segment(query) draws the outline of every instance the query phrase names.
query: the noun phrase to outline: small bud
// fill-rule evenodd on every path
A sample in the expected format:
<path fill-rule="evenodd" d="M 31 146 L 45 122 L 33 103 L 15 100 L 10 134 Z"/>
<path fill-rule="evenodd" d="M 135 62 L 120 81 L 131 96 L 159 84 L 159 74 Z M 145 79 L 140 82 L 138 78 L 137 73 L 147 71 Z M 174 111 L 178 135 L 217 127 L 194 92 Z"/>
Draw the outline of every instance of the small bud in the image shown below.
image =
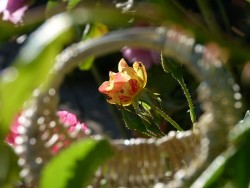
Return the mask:
<path fill-rule="evenodd" d="M 161 64 L 163 68 L 166 73 L 171 73 L 173 77 L 177 79 L 182 77 L 182 73 L 180 69 L 182 66 L 179 64 L 175 62 L 170 60 L 166 61 L 165 61 L 163 56 L 161 53 Z"/>

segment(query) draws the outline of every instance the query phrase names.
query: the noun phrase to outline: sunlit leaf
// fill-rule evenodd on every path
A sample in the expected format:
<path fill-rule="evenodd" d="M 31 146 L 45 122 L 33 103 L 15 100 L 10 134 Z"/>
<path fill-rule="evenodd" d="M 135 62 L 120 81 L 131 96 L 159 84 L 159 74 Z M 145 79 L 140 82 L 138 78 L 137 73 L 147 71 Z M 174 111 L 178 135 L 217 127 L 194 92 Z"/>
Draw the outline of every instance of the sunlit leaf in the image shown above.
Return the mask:
<path fill-rule="evenodd" d="M 250 111 L 248 110 L 245 115 L 244 119 L 238 123 L 235 127 L 230 133 L 229 137 L 231 138 L 229 139 L 236 143 L 241 142 L 248 138 L 248 137 L 250 134 Z"/>
<path fill-rule="evenodd" d="M 100 37 L 107 33 L 108 31 L 108 29 L 106 25 L 105 25 L 101 23 L 97 22 L 93 24 L 87 24 L 85 28 L 84 34 L 83 35 L 82 40 L 89 40 Z M 89 70 L 92 66 L 94 62 L 95 58 L 94 57 L 90 57 L 79 65 L 79 68 L 82 70 Z"/>
<path fill-rule="evenodd" d="M 128 110 L 122 109 L 123 121 L 124 119 L 125 124 L 128 129 L 137 131 L 151 137 L 159 137 L 155 133 L 148 130 L 147 127 L 150 122 L 148 122 L 145 120 L 144 120 L 139 116 L 135 113 L 132 112 Z M 147 126 L 145 125 L 146 123 L 147 125 Z"/>
<path fill-rule="evenodd" d="M 155 111 L 151 109 L 151 108 L 147 103 L 141 102 L 140 114 L 141 120 L 145 126 L 146 130 L 151 133 L 152 133 L 158 137 L 160 137 L 164 136 L 164 134 L 161 130 L 159 124 L 161 124 L 163 122 L 161 116 L 158 115 L 160 114 L 155 113 Z"/>
<path fill-rule="evenodd" d="M 75 188 L 86 187 L 94 173 L 100 165 L 113 155 L 113 151 L 110 145 L 107 140 L 101 140 L 97 141 L 92 139 L 85 139 L 72 144 L 70 147 L 69 147 L 64 150 L 60 153 L 47 164 L 43 170 L 40 182 L 40 188 L 69 188 L 73 187 Z"/>
<path fill-rule="evenodd" d="M 82 39 L 85 40 L 101 37 L 102 36 L 108 32 L 108 30 L 107 26 L 99 22 L 96 22 L 92 24 L 88 24 L 88 26 L 85 26 L 89 28 L 86 28 Z"/>
<path fill-rule="evenodd" d="M 192 185 L 191 187 L 196 187 L 198 186 L 206 188 L 215 186 L 220 179 L 220 177 L 222 181 L 222 177 L 225 172 L 226 166 L 230 158 L 235 154 L 235 150 L 234 149 L 230 149 L 223 153 L 219 156 L 213 161 L 211 163 L 207 169 L 200 175 Z M 221 183 L 223 182 L 218 182 Z M 224 185 L 224 182 L 223 183 Z"/>
<path fill-rule="evenodd" d="M 59 0 L 50 0 L 47 2 L 46 9 L 46 14 L 48 18 L 50 15 L 53 15 L 53 12 L 55 8 L 59 5 Z"/>
<path fill-rule="evenodd" d="M 56 55 L 60 52 L 65 44 L 71 40 L 73 36 L 72 23 L 71 19 L 65 14 L 61 14 L 50 19 L 43 24 L 39 29 L 32 34 L 24 47 L 22 48 L 13 65 L 2 72 L 0 76 L 0 102 L 1 108 L 0 115 L 2 123 L 5 128 L 3 132 L 6 132 L 8 126 L 12 118 L 20 109 L 23 104 L 31 95 L 34 89 L 44 82 L 47 76 L 49 71 L 54 64 Z"/>
<path fill-rule="evenodd" d="M 250 167 L 249 169 L 250 164 L 249 160 L 250 156 L 250 115 L 249 110 L 246 114 L 244 119 L 237 124 L 230 134 L 230 139 L 235 143 L 224 152 L 215 159 L 211 164 L 201 175 L 196 181 L 193 185 L 194 188 L 197 185 L 204 187 L 222 187 L 222 185 L 229 183 L 235 187 L 248 187 L 250 183 Z"/>
<path fill-rule="evenodd" d="M 91 58 L 86 59 L 84 62 L 79 65 L 80 70 L 89 70 L 92 66 L 94 62 L 95 58 L 93 57 L 89 57 Z"/>
<path fill-rule="evenodd" d="M 69 0 L 68 2 L 68 6 L 67 7 L 69 10 L 77 6 L 81 1 L 82 0 Z"/>

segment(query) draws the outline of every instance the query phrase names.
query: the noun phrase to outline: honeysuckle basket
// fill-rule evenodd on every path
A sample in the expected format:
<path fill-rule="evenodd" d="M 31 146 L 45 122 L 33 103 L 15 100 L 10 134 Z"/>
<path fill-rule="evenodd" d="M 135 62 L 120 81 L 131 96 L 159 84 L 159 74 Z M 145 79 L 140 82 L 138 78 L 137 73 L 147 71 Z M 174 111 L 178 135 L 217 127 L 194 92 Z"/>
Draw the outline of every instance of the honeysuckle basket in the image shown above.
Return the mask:
<path fill-rule="evenodd" d="M 101 183 L 104 179 L 107 187 L 155 187 L 159 186 L 166 187 L 189 187 L 214 158 L 224 151 L 228 144 L 227 137 L 228 133 L 232 126 L 237 123 L 239 116 L 237 113 L 240 103 L 234 96 L 239 92 L 239 86 L 234 81 L 223 65 L 218 55 L 216 56 L 209 51 L 206 47 L 200 44 L 196 44 L 193 37 L 182 32 L 174 29 L 163 27 L 157 28 L 138 28 L 122 30 L 111 32 L 100 38 L 85 42 L 76 43 L 67 48 L 57 57 L 56 62 L 48 77 L 47 85 L 44 85 L 34 91 L 33 96 L 27 103 L 20 118 L 21 125 L 23 130 L 20 134 L 21 139 L 16 144 L 15 150 L 19 157 L 19 164 L 22 168 L 21 175 L 27 186 L 34 187 L 38 184 L 41 170 L 52 157 L 51 148 L 56 145 L 60 145 L 61 139 L 57 136 L 53 130 L 57 127 L 57 135 L 64 135 L 64 139 L 70 143 L 75 141 L 84 137 L 91 137 L 95 139 L 100 139 L 100 136 L 92 135 L 87 135 L 80 132 L 69 133 L 67 127 L 60 122 L 56 114 L 58 107 L 59 96 L 58 91 L 64 79 L 65 75 L 73 70 L 79 63 L 92 56 L 96 57 L 116 51 L 125 46 L 149 48 L 160 51 L 165 55 L 176 59 L 185 65 L 196 78 L 200 81 L 200 85 L 198 89 L 198 98 L 204 112 L 197 122 L 197 127 L 196 131 L 191 130 L 182 132 L 171 132 L 163 138 L 157 139 L 150 139 L 140 138 L 125 140 L 109 140 L 111 144 L 116 152 L 115 156 L 102 166 L 97 171 L 91 182 L 91 187 L 100 187 Z"/>

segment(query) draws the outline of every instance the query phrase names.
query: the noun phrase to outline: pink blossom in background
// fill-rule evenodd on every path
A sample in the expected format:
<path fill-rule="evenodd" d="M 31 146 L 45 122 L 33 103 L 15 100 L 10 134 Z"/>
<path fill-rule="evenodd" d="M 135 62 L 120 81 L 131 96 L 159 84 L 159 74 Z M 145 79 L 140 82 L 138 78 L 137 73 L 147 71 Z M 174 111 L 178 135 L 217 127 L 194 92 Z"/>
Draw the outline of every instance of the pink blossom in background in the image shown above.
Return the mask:
<path fill-rule="evenodd" d="M 58 111 L 57 114 L 59 116 L 59 120 L 64 124 L 70 125 L 69 126 L 69 132 L 73 132 L 76 130 L 81 130 L 84 134 L 88 134 L 89 133 L 89 129 L 87 127 L 84 123 L 81 123 L 77 120 L 76 115 L 71 113 L 67 111 Z M 15 145 L 15 140 L 18 135 L 18 128 L 20 125 L 20 114 L 17 115 L 11 125 L 10 132 L 5 138 L 5 141 L 9 144 L 14 147 Z M 60 137 L 59 140 L 63 142 L 63 146 L 60 147 L 58 146 L 57 145 L 52 148 L 52 153 L 57 153 L 59 149 L 68 145 L 69 143 L 69 141 L 68 140 L 64 140 L 64 137 Z M 54 131 L 56 134 L 57 132 L 56 127 Z"/>
<path fill-rule="evenodd" d="M 81 128 L 82 131 L 86 133 L 89 131 L 87 127 L 84 123 L 81 123 L 77 120 L 76 115 L 71 113 L 67 111 L 58 111 L 57 114 L 58 115 L 60 120 L 62 123 L 70 125 L 69 130 L 71 132 L 72 132 L 78 128 Z"/>
<path fill-rule="evenodd" d="M 10 127 L 11 132 L 5 137 L 5 141 L 12 146 L 16 145 L 15 144 L 15 139 L 18 135 L 18 131 L 17 130 L 20 123 L 19 122 L 19 117 L 20 113 L 19 115 L 15 117 L 11 125 L 11 129 Z"/>
<path fill-rule="evenodd" d="M 123 57 L 127 59 L 128 61 L 128 62 L 132 63 L 136 61 L 139 61 L 143 63 L 148 70 L 152 65 L 161 63 L 160 62 L 160 53 L 156 52 L 156 51 L 144 49 L 140 49 L 134 48 L 125 47 L 120 51 L 122 51 Z"/>
<path fill-rule="evenodd" d="M 2 13 L 3 14 L 2 19 L 5 21 L 9 21 L 15 24 L 16 24 L 22 21 L 22 16 L 23 18 L 24 13 L 28 8 L 27 1 L 29 0 L 0 0 L 0 13 Z"/>

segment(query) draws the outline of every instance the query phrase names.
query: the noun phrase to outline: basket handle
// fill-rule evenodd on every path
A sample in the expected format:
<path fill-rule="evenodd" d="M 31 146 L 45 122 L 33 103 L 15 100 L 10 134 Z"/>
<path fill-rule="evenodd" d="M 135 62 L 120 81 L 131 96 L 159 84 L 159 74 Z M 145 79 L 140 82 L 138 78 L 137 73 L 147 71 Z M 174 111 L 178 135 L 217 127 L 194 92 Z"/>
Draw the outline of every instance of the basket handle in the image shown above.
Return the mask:
<path fill-rule="evenodd" d="M 111 32 L 107 35 L 100 38 L 85 42 L 74 44 L 67 48 L 57 57 L 55 65 L 48 77 L 50 85 L 45 86 L 44 90 L 37 95 L 33 107 L 38 105 L 42 110 L 49 105 L 51 110 L 55 112 L 57 105 L 58 97 L 56 93 L 51 91 L 57 91 L 62 83 L 65 75 L 74 69 L 81 62 L 92 56 L 96 57 L 116 51 L 125 46 L 148 48 L 154 49 L 158 51 L 162 51 L 164 55 L 173 57 L 184 63 L 187 68 L 192 72 L 201 83 L 198 92 L 200 101 L 204 110 L 204 114 L 200 118 L 197 124 L 199 128 L 201 139 L 201 144 L 199 147 L 199 156 L 184 172 L 182 176 L 178 176 L 173 180 L 173 184 L 183 182 L 188 184 L 194 180 L 220 152 L 226 148 L 227 144 L 227 134 L 231 127 L 237 123 L 239 116 L 240 101 L 234 98 L 235 93 L 239 93 L 239 86 L 235 84 L 231 76 L 225 69 L 221 61 L 216 58 L 211 58 L 212 54 L 203 45 L 195 44 L 194 38 L 182 32 L 169 28 L 162 27 L 158 28 L 139 28 L 129 29 Z M 54 93 L 48 97 L 53 98 L 54 103 L 48 103 L 40 102 L 51 93 Z M 32 121 L 37 122 L 38 116 L 33 116 Z M 38 127 L 30 126 L 30 132 Z M 56 116 L 52 114 L 53 118 L 60 124 Z M 34 149 L 29 152 L 35 152 Z M 48 155 L 47 158 L 52 157 Z M 221 138 L 216 140 L 215 138 Z"/>

